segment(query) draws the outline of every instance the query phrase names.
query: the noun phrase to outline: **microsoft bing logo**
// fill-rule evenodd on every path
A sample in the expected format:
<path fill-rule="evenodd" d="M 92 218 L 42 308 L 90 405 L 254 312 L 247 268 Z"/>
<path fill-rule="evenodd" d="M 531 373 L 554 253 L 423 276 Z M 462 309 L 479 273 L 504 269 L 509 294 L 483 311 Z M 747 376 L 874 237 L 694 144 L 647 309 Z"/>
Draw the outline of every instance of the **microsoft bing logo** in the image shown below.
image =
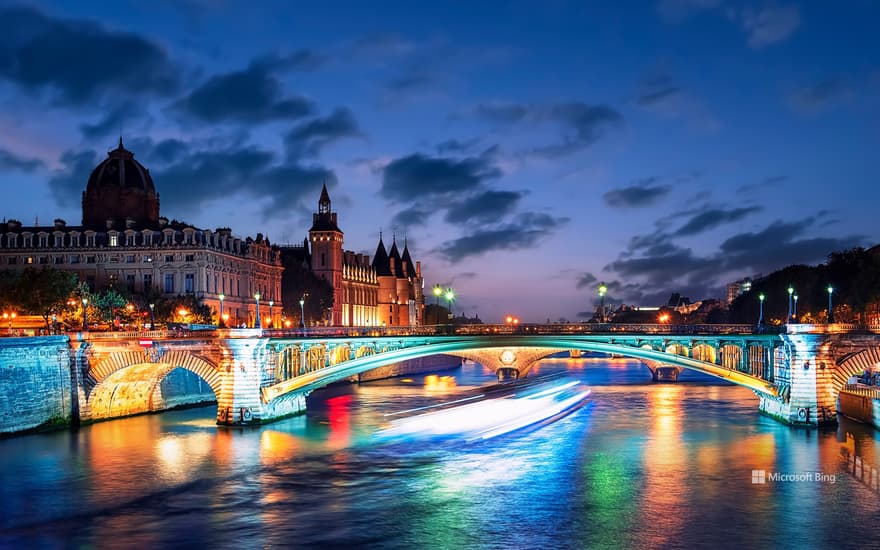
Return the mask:
<path fill-rule="evenodd" d="M 766 484 L 766 470 L 752 470 L 752 484 Z"/>

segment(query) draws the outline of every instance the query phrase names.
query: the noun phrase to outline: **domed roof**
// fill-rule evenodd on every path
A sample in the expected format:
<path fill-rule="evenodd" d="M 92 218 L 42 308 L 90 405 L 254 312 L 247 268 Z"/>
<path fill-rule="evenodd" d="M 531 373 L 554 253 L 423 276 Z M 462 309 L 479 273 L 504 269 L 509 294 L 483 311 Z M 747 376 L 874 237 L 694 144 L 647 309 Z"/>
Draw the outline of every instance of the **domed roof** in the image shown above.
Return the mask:
<path fill-rule="evenodd" d="M 87 183 L 86 192 L 95 191 L 101 187 L 115 187 L 139 189 L 151 193 L 156 193 L 153 181 L 147 169 L 134 159 L 134 154 L 124 148 L 121 136 L 119 146 L 108 153 L 108 158 L 101 162 L 93 171 Z"/>

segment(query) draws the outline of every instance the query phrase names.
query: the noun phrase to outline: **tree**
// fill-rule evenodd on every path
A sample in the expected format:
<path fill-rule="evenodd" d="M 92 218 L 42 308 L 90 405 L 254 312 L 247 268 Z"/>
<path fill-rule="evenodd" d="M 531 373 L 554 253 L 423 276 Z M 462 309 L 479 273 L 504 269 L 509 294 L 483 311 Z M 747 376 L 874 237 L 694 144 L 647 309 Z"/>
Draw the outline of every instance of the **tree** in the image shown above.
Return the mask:
<path fill-rule="evenodd" d="M 303 309 L 305 309 L 306 325 L 317 323 L 325 319 L 326 313 L 332 309 L 334 301 L 332 286 L 325 280 L 316 276 L 307 268 L 295 262 L 285 262 L 285 269 L 282 276 L 282 295 L 284 303 L 284 316 L 301 322 L 300 299 L 304 299 Z"/>
<path fill-rule="evenodd" d="M 116 323 L 121 313 L 127 315 L 125 308 L 128 303 L 128 298 L 124 295 L 117 291 L 112 289 L 108 289 L 103 291 L 92 294 L 89 302 L 90 314 L 93 309 L 98 320 L 108 323 L 111 327 L 111 329 L 116 327 Z"/>
<path fill-rule="evenodd" d="M 24 312 L 42 316 L 46 325 L 47 330 L 51 330 L 49 319 L 54 315 L 61 314 L 68 306 L 67 301 L 76 287 L 77 279 L 75 274 L 46 267 L 42 269 L 27 268 L 19 276 L 15 287 L 19 303 Z"/>

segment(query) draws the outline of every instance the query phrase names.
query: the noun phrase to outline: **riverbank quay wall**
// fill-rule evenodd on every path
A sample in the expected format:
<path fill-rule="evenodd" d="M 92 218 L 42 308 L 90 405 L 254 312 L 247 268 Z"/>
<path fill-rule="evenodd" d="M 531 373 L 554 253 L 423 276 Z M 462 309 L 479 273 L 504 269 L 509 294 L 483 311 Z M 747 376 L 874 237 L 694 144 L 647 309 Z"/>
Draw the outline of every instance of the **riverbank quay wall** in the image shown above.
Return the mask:
<path fill-rule="evenodd" d="M 48 336 L 44 337 L 8 338 L 0 339 L 0 435 L 46 429 L 55 429 L 69 425 L 77 403 L 77 396 L 72 390 L 69 338 L 65 336 Z"/>

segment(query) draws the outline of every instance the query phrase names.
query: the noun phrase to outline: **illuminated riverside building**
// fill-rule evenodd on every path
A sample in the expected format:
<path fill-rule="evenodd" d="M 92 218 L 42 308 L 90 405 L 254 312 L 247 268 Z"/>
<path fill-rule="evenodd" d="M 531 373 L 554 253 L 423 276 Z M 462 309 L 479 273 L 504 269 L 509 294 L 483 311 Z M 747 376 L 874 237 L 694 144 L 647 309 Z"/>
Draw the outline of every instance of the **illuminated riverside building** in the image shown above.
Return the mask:
<path fill-rule="evenodd" d="M 278 249 L 259 233 L 255 239 L 235 237 L 230 228 L 202 229 L 159 216 L 159 197 L 150 174 L 123 145 L 121 138 L 119 144 L 92 172 L 82 196 L 82 226 L 68 226 L 64 220 L 56 219 L 52 225 L 23 226 L 19 221 L 11 220 L 0 223 L 0 269 L 21 270 L 25 268 L 46 266 L 76 273 L 79 279 L 98 289 L 112 286 L 149 297 L 162 296 L 193 295 L 214 310 L 215 316 L 221 311 L 220 296 L 224 296 L 223 313 L 229 315 L 228 324 L 253 326 L 256 315 L 255 294 L 260 293 L 260 315 L 263 326 L 278 326 L 282 309 L 281 283 L 282 267 Z"/>
<path fill-rule="evenodd" d="M 315 276 L 328 281 L 333 289 L 334 304 L 328 322 L 335 326 L 414 326 L 423 324 L 424 316 L 423 280 L 420 262 L 414 262 L 405 242 L 402 254 L 398 249 L 396 239 L 393 240 L 390 252 L 386 250 L 381 234 L 375 255 L 371 262 L 368 255 L 343 249 L 344 235 L 338 224 L 338 214 L 332 211 L 332 204 L 325 185 L 319 199 L 317 212 L 313 213 L 313 223 L 308 237 L 302 246 L 282 246 L 282 253 L 293 257 L 305 268 L 310 269 Z M 299 297 L 287 296 L 288 301 Z"/>

